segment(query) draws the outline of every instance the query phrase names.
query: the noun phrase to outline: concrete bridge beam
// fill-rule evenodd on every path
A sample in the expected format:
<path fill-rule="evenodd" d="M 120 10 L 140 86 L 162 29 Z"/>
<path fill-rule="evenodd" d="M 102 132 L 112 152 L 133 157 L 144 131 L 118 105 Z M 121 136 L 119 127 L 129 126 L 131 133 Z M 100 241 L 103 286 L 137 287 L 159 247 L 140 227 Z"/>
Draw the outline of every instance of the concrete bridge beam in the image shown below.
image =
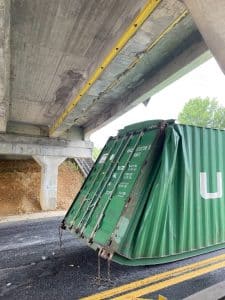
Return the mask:
<path fill-rule="evenodd" d="M 87 141 L 80 140 L 75 138 L 70 140 L 64 139 L 52 139 L 45 137 L 27 136 L 23 135 L 11 134 L 0 134 L 0 155 L 11 155 L 42 156 L 51 156 L 55 157 L 58 156 L 67 158 L 68 157 L 72 158 L 77 157 L 91 157 L 92 148 L 93 146 L 91 142 Z"/>
<path fill-rule="evenodd" d="M 56 157 L 50 156 L 33 156 L 33 157 L 37 163 L 41 166 L 41 178 L 40 199 L 40 203 L 42 210 L 52 210 L 56 209 L 57 203 L 57 196 L 58 174 L 58 168 L 61 163 L 65 160 L 65 157 L 55 156 Z"/>

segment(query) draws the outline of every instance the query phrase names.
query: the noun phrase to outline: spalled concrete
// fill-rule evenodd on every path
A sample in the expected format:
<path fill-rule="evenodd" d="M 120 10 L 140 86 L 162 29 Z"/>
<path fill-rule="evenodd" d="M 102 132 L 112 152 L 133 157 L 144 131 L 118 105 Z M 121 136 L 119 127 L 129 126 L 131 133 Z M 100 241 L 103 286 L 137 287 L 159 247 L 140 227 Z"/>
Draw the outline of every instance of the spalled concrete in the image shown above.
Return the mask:
<path fill-rule="evenodd" d="M 58 168 L 61 163 L 65 160 L 65 157 L 59 157 L 53 156 L 55 157 L 43 156 L 32 156 L 41 167 L 41 178 L 40 199 L 40 203 L 42 210 L 52 210 L 56 209 L 57 201 L 57 196 L 58 174 Z"/>

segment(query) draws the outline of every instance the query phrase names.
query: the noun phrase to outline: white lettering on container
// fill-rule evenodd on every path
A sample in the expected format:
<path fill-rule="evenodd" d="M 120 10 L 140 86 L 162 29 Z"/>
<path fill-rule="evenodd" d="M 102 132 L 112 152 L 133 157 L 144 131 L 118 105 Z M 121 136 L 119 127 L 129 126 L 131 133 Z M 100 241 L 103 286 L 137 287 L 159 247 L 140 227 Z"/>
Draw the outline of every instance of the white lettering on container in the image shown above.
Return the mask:
<path fill-rule="evenodd" d="M 205 172 L 200 172 L 200 193 L 202 198 L 207 199 L 216 199 L 221 198 L 223 193 L 222 188 L 222 174 L 221 172 L 217 172 L 217 191 L 212 193 L 208 192 L 207 183 L 207 173 Z"/>

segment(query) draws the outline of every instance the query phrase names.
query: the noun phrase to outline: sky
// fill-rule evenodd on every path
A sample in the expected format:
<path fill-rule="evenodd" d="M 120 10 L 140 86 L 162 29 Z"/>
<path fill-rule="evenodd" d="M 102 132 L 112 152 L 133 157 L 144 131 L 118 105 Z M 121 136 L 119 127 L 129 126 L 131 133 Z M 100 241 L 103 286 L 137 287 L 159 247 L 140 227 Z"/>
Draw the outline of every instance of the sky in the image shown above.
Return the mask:
<path fill-rule="evenodd" d="M 215 98 L 225 107 L 225 77 L 214 58 L 212 58 L 189 73 L 185 75 L 150 98 L 147 108 L 144 104 L 140 104 L 120 117 L 115 120 L 94 133 L 93 133 L 90 138 L 96 148 L 102 148 L 110 136 L 114 136 L 117 135 L 118 130 L 123 128 L 128 125 L 146 120 L 159 119 L 177 119 L 179 113 L 183 108 L 186 102 L 192 98 L 199 97 L 206 97 Z"/>

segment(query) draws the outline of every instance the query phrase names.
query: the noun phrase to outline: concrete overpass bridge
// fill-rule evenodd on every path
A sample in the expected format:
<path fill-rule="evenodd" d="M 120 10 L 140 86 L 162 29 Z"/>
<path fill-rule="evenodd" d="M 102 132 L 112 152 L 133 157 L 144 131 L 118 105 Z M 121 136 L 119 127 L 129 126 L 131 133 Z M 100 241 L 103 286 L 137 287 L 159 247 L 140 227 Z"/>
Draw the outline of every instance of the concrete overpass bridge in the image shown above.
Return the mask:
<path fill-rule="evenodd" d="M 31 156 L 42 166 L 41 209 L 54 209 L 56 204 L 57 180 L 58 165 L 67 157 L 90 157 L 92 146 L 88 138 L 91 133 L 130 109 L 141 102 L 147 101 L 157 92 L 206 60 L 213 54 L 224 72 L 225 68 L 224 46 L 225 42 L 224 24 L 225 20 L 225 1 L 201 0 L 146 0 L 81 0 L 0 0 L 0 154 L 2 158 L 16 156 Z"/>

